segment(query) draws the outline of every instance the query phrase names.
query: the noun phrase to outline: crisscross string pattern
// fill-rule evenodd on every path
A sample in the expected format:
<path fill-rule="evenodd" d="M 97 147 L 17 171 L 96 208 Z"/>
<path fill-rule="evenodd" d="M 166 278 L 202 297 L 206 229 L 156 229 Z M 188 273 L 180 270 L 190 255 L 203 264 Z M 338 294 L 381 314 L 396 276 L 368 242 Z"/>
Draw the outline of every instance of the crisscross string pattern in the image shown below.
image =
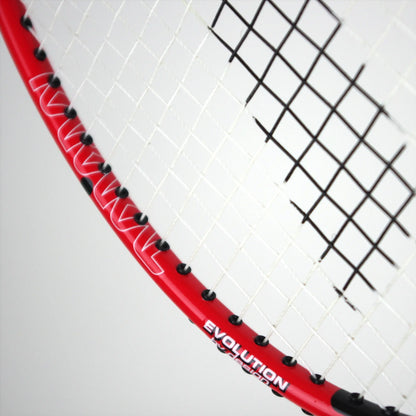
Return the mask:
<path fill-rule="evenodd" d="M 395 262 L 382 248 L 380 244 L 390 227 L 395 226 L 408 238 L 409 232 L 397 219 L 414 197 L 414 190 L 403 175 L 393 166 L 405 147 L 401 146 L 388 158 L 382 155 L 367 138 L 379 117 L 390 117 L 385 108 L 372 97 L 359 83 L 359 78 L 365 66 L 361 65 L 354 74 L 350 75 L 333 59 L 328 51 L 334 38 L 341 27 L 341 22 L 324 3 L 318 3 L 333 21 L 328 25 L 327 36 L 319 44 L 304 31 L 300 23 L 309 3 L 305 1 L 293 20 L 273 2 L 262 1 L 249 22 L 229 2 L 224 0 L 215 18 L 213 28 L 221 16 L 226 6 L 230 10 L 246 29 L 235 47 L 228 44 L 224 38 L 217 34 L 219 40 L 231 53 L 230 62 L 236 58 L 254 78 L 254 85 L 246 99 L 247 104 L 253 99 L 259 89 L 269 94 L 280 104 L 281 109 L 272 125 L 267 127 L 256 117 L 256 122 L 266 136 L 266 141 L 272 141 L 293 163 L 284 181 L 289 180 L 296 169 L 300 170 L 303 174 L 315 187 L 319 195 L 310 207 L 303 208 L 292 202 L 303 216 L 302 221 L 309 222 L 326 242 L 327 246 L 320 257 L 321 261 L 332 250 L 351 267 L 351 273 L 337 291 L 342 295 L 356 276 L 361 278 L 372 291 L 376 289 L 361 270 L 373 252 L 377 252 L 395 267 Z M 330 101 L 309 81 L 320 60 L 324 60 L 341 77 L 345 79 L 345 89 L 340 91 L 340 96 Z M 286 115 L 297 123 L 309 139 L 303 148 L 294 154 L 278 141 L 278 127 Z M 343 149 L 344 153 L 339 155 L 320 140 L 320 136 L 333 117 L 340 121 L 340 129 L 346 129 L 356 140 L 349 143 L 350 149 Z M 266 5 L 273 9 L 272 13 L 287 22 L 288 30 L 281 39 L 273 39 L 273 43 L 261 34 L 256 27 L 256 22 Z M 336 244 L 343 232 L 350 224 L 369 244 L 369 248 L 358 261 L 351 260 Z M 311 57 L 309 69 L 299 69 L 290 62 L 282 51 L 294 32 L 306 43 L 305 48 L 313 49 L 316 55 Z M 307 164 L 301 162 L 308 159 L 308 153 L 312 151 L 313 146 L 317 146 L 334 162 L 334 169 L 327 182 L 320 183 L 308 169 Z M 362 196 L 352 210 L 348 211 L 332 196 L 330 191 L 341 174 L 346 174 Z M 285 100 L 269 84 L 267 78 L 275 63 L 282 64 L 298 81 L 298 85 L 293 87 L 293 93 Z M 374 175 L 374 181 L 368 187 L 348 164 L 358 152 L 370 152 L 369 158 L 373 157 L 380 162 L 380 173 Z M 327 110 L 309 126 L 291 106 L 305 89 L 312 94 L 311 100 L 317 99 Z M 367 231 L 355 218 L 361 207 L 370 201 L 385 215 L 385 224 L 373 238 Z M 270 59 L 259 71 L 253 69 L 255 63 L 244 59 L 244 54 L 238 54 L 244 45 L 244 41 L 251 35 L 271 50 Z M 313 212 L 319 209 L 319 205 L 325 198 L 345 220 L 340 223 L 339 229 L 327 231 L 312 219 Z M 360 120 L 360 125 L 342 113 L 342 103 L 348 100 L 348 93 L 358 94 L 368 107 L 368 121 Z M 383 182 L 390 174 L 403 189 L 403 193 L 393 210 L 383 204 L 382 195 L 377 199 L 377 187 L 383 188 Z"/>
<path fill-rule="evenodd" d="M 415 311 L 415 130 L 415 47 L 414 2 L 345 2 L 256 0 L 250 1 L 41 1 L 25 2 L 39 39 L 78 114 L 125 189 L 182 260 L 184 272 L 189 269 L 237 315 L 271 343 L 310 370 L 350 390 L 359 391 L 382 405 L 391 404 L 408 413 L 416 412 Z"/>

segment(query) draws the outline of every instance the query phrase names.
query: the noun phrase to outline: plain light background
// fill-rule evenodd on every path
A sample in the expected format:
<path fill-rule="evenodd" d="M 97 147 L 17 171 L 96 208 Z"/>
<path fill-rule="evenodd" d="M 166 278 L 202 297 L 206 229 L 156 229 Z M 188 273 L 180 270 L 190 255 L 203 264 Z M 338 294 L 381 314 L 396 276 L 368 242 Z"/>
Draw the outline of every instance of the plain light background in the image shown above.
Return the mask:
<path fill-rule="evenodd" d="M 72 415 L 211 415 L 218 412 L 234 415 L 252 415 L 255 411 L 265 415 L 299 415 L 300 410 L 285 400 L 277 398 L 254 378 L 245 375 L 231 359 L 218 353 L 214 345 L 173 305 L 140 268 L 100 215 L 67 165 L 33 105 L 1 39 L 0 44 L 0 331 L 0 416 Z"/>

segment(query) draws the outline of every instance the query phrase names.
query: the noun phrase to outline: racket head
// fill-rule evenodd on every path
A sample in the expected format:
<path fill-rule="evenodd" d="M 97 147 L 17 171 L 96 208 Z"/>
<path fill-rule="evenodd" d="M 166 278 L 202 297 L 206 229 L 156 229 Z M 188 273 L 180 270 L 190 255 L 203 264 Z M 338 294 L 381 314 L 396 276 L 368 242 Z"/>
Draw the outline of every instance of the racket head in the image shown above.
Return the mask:
<path fill-rule="evenodd" d="M 165 281 L 164 284 L 166 284 L 165 290 L 167 290 L 173 297 L 177 297 L 177 302 L 181 304 L 180 306 L 185 310 L 188 316 L 199 326 L 203 328 L 205 326 L 208 333 L 207 328 L 210 329 L 214 328 L 211 324 L 207 324 L 206 318 L 201 319 L 201 315 L 198 316 L 201 310 L 204 310 L 204 305 L 206 304 L 202 301 L 209 302 L 204 299 L 198 301 L 198 313 L 194 313 L 194 305 L 193 301 L 187 302 L 188 297 L 194 299 L 198 298 L 194 294 L 188 295 L 181 284 L 180 290 L 176 288 Z M 224 309 L 220 306 L 219 316 L 218 319 L 222 319 L 221 324 L 217 326 L 222 330 L 227 327 L 227 333 L 233 334 L 234 326 L 228 322 L 228 319 L 223 319 L 228 317 L 232 314 L 231 311 Z M 181 264 L 179 259 L 175 255 L 175 257 L 172 256 L 168 261 L 169 267 L 174 270 L 171 274 L 175 272 L 178 265 Z M 205 288 L 199 284 L 195 282 L 190 285 L 192 288 L 189 290 L 194 290 L 196 294 L 197 291 L 200 296 Z M 254 340 L 257 335 L 257 333 L 250 331 L 247 327 L 245 338 L 251 342 Z M 307 380 L 308 385 L 312 385 L 316 383 L 309 384 L 311 381 L 309 377 L 309 373 L 305 371 L 301 370 L 302 374 L 298 376 L 300 379 Z M 260 354 L 263 354 L 261 345 L 254 344 L 249 351 L 259 351 Z M 114 201 L 114 196 L 109 200 L 104 204 L 101 203 L 101 207 L 105 206 L 109 207 Z M 274 358 L 277 357 L 281 360 L 283 356 L 274 351 L 272 355 Z M 55 131 L 57 130 L 56 126 L 61 126 L 62 124 L 56 123 L 56 118 L 54 118 L 55 127 L 50 128 Z M 150 272 L 157 275 L 157 271 L 153 268 Z M 84 188 L 86 187 L 88 191 L 88 180 L 87 182 L 87 187 L 84 180 Z M 307 400 L 306 398 L 304 399 L 299 399 L 302 403 Z M 328 387 L 328 392 L 332 393 L 331 387 Z M 72 156 L 68 158 L 73 162 L 74 157 Z M 78 175 L 80 179 L 85 178 L 85 176 Z M 237 332 L 241 333 L 241 325 Z M 302 387 L 301 390 L 307 391 L 307 389 Z M 127 201 L 127 205 L 130 205 L 131 201 Z M 113 220 L 113 227 L 118 228 L 116 227 Z M 210 310 L 209 314 L 212 316 L 212 311 Z M 332 386 L 328 383 L 324 383 L 328 386 Z M 215 303 L 219 304 L 216 298 Z M 54 72 L 49 69 L 49 73 Z M 112 190 L 115 190 L 116 186 L 114 186 Z M 208 309 L 212 309 L 211 308 L 211 303 Z M 113 212 L 115 211 L 110 211 L 110 215 Z M 117 186 L 121 186 L 121 184 L 117 184 Z M 171 284 L 175 285 L 175 281 Z M 110 183 L 114 182 L 111 179 Z M 320 392 L 324 391 L 319 387 L 321 389 Z M 110 224 L 111 222 L 111 216 L 110 218 Z M 187 276 L 188 278 L 192 276 Z M 311 393 L 306 393 L 307 395 Z M 306 407 L 305 405 L 301 407 Z M 135 241 L 135 237 L 133 240 Z M 149 267 L 145 265 L 145 267 Z M 93 173 L 96 174 L 96 172 Z M 292 371 L 292 369 L 289 370 Z"/>

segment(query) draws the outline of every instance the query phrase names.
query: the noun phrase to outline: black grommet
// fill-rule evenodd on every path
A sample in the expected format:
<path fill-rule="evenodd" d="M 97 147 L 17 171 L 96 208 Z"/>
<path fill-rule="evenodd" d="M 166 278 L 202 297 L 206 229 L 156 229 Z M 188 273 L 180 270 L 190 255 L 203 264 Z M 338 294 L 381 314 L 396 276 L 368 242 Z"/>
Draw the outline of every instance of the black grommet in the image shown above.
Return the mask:
<path fill-rule="evenodd" d="M 105 175 L 111 172 L 111 165 L 104 163 L 99 163 L 98 168 L 101 173 Z"/>
<path fill-rule="evenodd" d="M 20 22 L 24 28 L 28 30 L 32 28 L 33 26 L 31 19 L 27 16 L 22 16 L 20 20 Z"/>
<path fill-rule="evenodd" d="M 69 107 L 69 106 L 64 109 L 64 115 L 69 119 L 74 119 L 77 115 L 76 111 L 73 107 Z"/>
<path fill-rule="evenodd" d="M 204 300 L 209 301 L 213 301 L 216 297 L 216 293 L 213 291 L 208 290 L 210 289 L 206 289 L 202 291 L 201 295 Z"/>
<path fill-rule="evenodd" d="M 168 251 L 170 248 L 169 243 L 168 245 L 167 241 L 160 239 L 158 239 L 155 244 L 156 248 L 161 251 Z"/>
<path fill-rule="evenodd" d="M 148 221 L 148 217 L 145 215 L 141 213 L 136 213 L 133 218 L 134 218 L 135 222 L 140 225 L 145 225 Z"/>
<path fill-rule="evenodd" d="M 243 322 L 243 320 L 238 316 L 234 314 L 230 316 L 229 315 L 228 321 L 232 324 L 238 326 L 242 324 Z"/>
<path fill-rule="evenodd" d="M 309 415 L 313 416 L 312 413 L 311 413 L 306 410 L 302 408 L 301 407 L 301 411 L 306 414 Z"/>
<path fill-rule="evenodd" d="M 292 367 L 296 365 L 297 364 L 297 360 L 290 356 L 284 356 L 282 359 L 282 363 L 287 366 Z"/>
<path fill-rule="evenodd" d="M 325 380 L 325 378 L 318 374 L 313 374 L 310 376 L 310 380 L 315 384 L 320 385 L 324 384 Z"/>
<path fill-rule="evenodd" d="M 190 273 L 191 271 L 191 267 L 190 267 L 184 263 L 180 263 L 176 268 L 177 272 L 182 275 L 186 275 Z"/>
<path fill-rule="evenodd" d="M 226 351 L 223 347 L 222 349 L 218 344 L 217 347 L 218 351 L 224 354 Z"/>
<path fill-rule="evenodd" d="M 271 392 L 276 396 L 279 397 L 283 397 L 283 395 L 279 393 L 275 390 L 271 388 Z"/>
<path fill-rule="evenodd" d="M 257 335 L 254 340 L 255 343 L 260 346 L 266 346 L 270 343 L 269 342 L 266 338 L 266 337 L 261 335 Z"/>
<path fill-rule="evenodd" d="M 393 406 L 386 406 L 383 410 L 383 414 L 387 416 L 395 416 L 399 415 L 399 411 Z"/>
<path fill-rule="evenodd" d="M 60 79 L 53 74 L 50 74 L 48 78 L 48 83 L 52 88 L 56 88 L 60 87 L 61 84 Z"/>
<path fill-rule="evenodd" d="M 80 139 L 81 143 L 87 146 L 91 145 L 93 142 L 93 141 L 92 137 L 84 132 L 84 133 L 81 134 Z"/>
<path fill-rule="evenodd" d="M 40 61 L 44 61 L 46 58 L 46 54 L 44 50 L 39 48 L 36 48 L 34 51 L 34 55 L 36 59 Z"/>
<path fill-rule="evenodd" d="M 352 403 L 356 405 L 360 405 L 363 404 L 364 400 L 364 398 L 362 394 L 354 392 L 355 393 L 350 393 L 349 399 Z"/>
<path fill-rule="evenodd" d="M 250 375 L 252 374 L 250 371 L 243 366 L 240 368 L 246 373 Z"/>
<path fill-rule="evenodd" d="M 91 195 L 93 191 L 93 183 L 90 178 L 86 177 L 82 177 L 80 182 L 87 193 L 89 195 Z"/>
<path fill-rule="evenodd" d="M 93 142 L 92 138 L 89 134 L 85 133 L 82 133 L 80 137 L 79 136 L 79 141 L 83 144 L 85 144 L 85 146 L 89 146 Z"/>
<path fill-rule="evenodd" d="M 124 199 L 128 197 L 129 195 L 129 193 L 127 189 L 123 187 L 119 186 L 115 189 L 115 192 L 116 196 L 122 199 Z"/>

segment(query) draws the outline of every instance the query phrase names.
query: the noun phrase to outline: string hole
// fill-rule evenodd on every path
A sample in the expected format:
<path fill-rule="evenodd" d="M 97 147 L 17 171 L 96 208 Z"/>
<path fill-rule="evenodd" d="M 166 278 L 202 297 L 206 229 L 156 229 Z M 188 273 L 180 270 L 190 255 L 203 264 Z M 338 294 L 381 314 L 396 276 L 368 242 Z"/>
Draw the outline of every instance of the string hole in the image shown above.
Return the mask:
<path fill-rule="evenodd" d="M 161 251 L 168 251 L 170 248 L 169 243 L 168 245 L 167 241 L 160 239 L 158 239 L 155 244 L 156 248 Z"/>
<path fill-rule="evenodd" d="M 105 175 L 111 172 L 111 165 L 107 164 L 103 162 L 101 163 L 99 163 L 98 168 L 101 173 Z"/>
<path fill-rule="evenodd" d="M 190 273 L 191 271 L 191 267 L 184 263 L 180 263 L 176 268 L 177 272 L 182 275 L 186 275 Z"/>
<path fill-rule="evenodd" d="M 135 222 L 140 225 L 144 225 L 148 222 L 148 218 L 145 214 L 141 213 L 136 213 L 133 218 L 134 218 Z"/>
<path fill-rule="evenodd" d="M 363 404 L 364 400 L 364 396 L 362 394 L 354 392 L 350 394 L 349 398 L 352 403 L 356 405 L 360 405 Z"/>
<path fill-rule="evenodd" d="M 80 137 L 80 139 L 81 143 L 87 146 L 91 145 L 93 143 L 93 139 L 92 138 L 89 134 L 83 133 L 82 133 Z"/>
<path fill-rule="evenodd" d="M 20 21 L 23 27 L 28 30 L 34 27 L 33 26 L 31 19 L 27 16 L 22 16 Z"/>
<path fill-rule="evenodd" d="M 399 415 L 399 411 L 393 406 L 386 406 L 383 410 L 383 414 L 387 416 L 397 416 Z"/>
<path fill-rule="evenodd" d="M 218 351 L 224 354 L 226 351 L 226 350 L 218 345 L 217 346 Z"/>
<path fill-rule="evenodd" d="M 69 119 L 74 119 L 77 115 L 76 111 L 73 107 L 67 106 L 64 111 L 64 115 Z"/>
<path fill-rule="evenodd" d="M 297 361 L 294 357 L 288 356 L 286 356 L 282 358 L 282 363 L 287 366 L 289 367 L 293 367 L 293 366 L 297 365 Z"/>
<path fill-rule="evenodd" d="M 212 301 L 216 298 L 216 294 L 215 292 L 208 289 L 205 289 L 201 294 L 203 299 L 207 301 Z"/>
<path fill-rule="evenodd" d="M 266 346 L 270 343 L 269 342 L 266 338 L 265 336 L 261 335 L 257 335 L 254 340 L 254 341 L 257 345 L 265 347 Z"/>
<path fill-rule="evenodd" d="M 243 320 L 237 315 L 234 314 L 230 316 L 229 317 L 228 319 L 231 324 L 238 326 L 242 324 L 243 322 Z"/>
<path fill-rule="evenodd" d="M 60 87 L 61 83 L 60 79 L 56 76 L 54 74 L 50 74 L 48 78 L 48 82 L 49 86 L 50 86 L 55 89 L 59 87 Z"/>
<path fill-rule="evenodd" d="M 122 199 L 126 199 L 129 195 L 129 193 L 127 189 L 123 187 L 119 186 L 115 189 L 115 192 L 116 196 Z"/>
<path fill-rule="evenodd" d="M 319 374 L 312 374 L 310 377 L 310 379 L 313 383 L 317 385 L 321 385 L 324 384 L 325 380 L 326 379 Z"/>
<path fill-rule="evenodd" d="M 245 368 L 247 367 L 242 366 L 241 369 L 247 374 L 251 375 L 252 374 L 249 369 Z"/>
<path fill-rule="evenodd" d="M 276 396 L 281 398 L 282 397 L 284 396 L 276 391 L 277 390 L 271 389 L 271 392 Z"/>
<path fill-rule="evenodd" d="M 44 50 L 39 48 L 36 48 L 34 51 L 34 55 L 36 59 L 40 61 L 44 61 L 46 58 L 46 54 Z"/>

